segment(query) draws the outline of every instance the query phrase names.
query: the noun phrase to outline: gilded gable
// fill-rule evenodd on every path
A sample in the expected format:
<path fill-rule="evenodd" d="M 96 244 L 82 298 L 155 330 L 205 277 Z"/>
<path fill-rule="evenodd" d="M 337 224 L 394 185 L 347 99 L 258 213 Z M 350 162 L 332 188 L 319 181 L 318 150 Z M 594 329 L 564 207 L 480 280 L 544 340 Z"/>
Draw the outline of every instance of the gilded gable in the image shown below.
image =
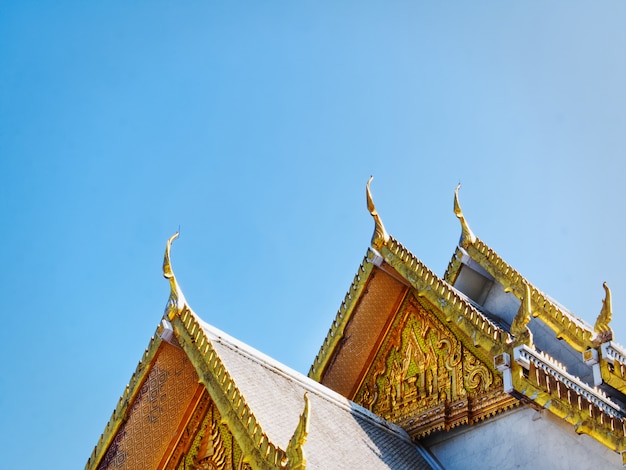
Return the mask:
<path fill-rule="evenodd" d="M 402 426 L 415 438 L 440 429 L 448 429 L 461 424 L 474 422 L 489 414 L 513 406 L 516 401 L 503 392 L 502 379 L 496 372 L 481 361 L 430 311 L 431 306 L 426 302 L 422 303 L 412 294 L 405 299 L 387 336 L 383 341 L 353 400 L 379 415 Z"/>
<path fill-rule="evenodd" d="M 243 454 L 233 435 L 224 423 L 216 406 L 206 391 L 205 391 L 195 412 L 168 465 L 165 470 L 248 470 L 252 468 L 244 460 Z"/>
<path fill-rule="evenodd" d="M 165 456 L 174 445 L 178 437 L 178 425 L 195 405 L 194 398 L 198 389 L 198 377 L 192 365 L 182 350 L 165 342 L 162 342 L 153 364 L 130 409 L 128 418 L 121 426 L 98 467 L 98 470 L 126 469 L 134 470 L 158 468 Z"/>

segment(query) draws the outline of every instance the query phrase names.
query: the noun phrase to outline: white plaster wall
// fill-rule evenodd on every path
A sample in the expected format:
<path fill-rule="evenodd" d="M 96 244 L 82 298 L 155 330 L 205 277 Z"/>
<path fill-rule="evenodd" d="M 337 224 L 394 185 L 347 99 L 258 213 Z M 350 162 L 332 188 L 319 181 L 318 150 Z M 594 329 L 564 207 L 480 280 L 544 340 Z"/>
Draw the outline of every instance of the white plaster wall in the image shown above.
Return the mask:
<path fill-rule="evenodd" d="M 474 426 L 465 426 L 460 429 L 446 433 L 440 433 L 421 441 L 441 463 L 446 470 L 467 469 L 494 469 L 505 470 L 512 469 L 555 470 L 559 469 L 584 470 L 623 469 L 621 456 L 588 436 L 575 434 L 572 426 L 544 410 L 540 412 L 530 408 L 519 408 Z"/>

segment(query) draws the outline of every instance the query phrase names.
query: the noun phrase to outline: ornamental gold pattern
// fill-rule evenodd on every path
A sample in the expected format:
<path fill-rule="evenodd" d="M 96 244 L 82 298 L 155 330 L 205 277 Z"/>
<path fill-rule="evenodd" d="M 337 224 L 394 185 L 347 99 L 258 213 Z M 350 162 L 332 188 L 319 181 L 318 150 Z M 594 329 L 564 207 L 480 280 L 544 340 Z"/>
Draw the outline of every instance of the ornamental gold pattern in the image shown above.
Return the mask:
<path fill-rule="evenodd" d="M 520 300 L 528 296 L 524 292 L 529 285 L 533 317 L 539 318 L 554 332 L 557 339 L 565 340 L 575 351 L 582 352 L 592 348 L 599 348 L 602 344 L 612 340 L 613 334 L 609 324 L 612 317 L 611 292 L 605 282 L 603 285 L 605 292 L 602 308 L 593 329 L 588 325 L 558 305 L 525 279 L 521 274 L 508 264 L 493 250 L 477 237 L 469 237 L 465 236 L 467 224 L 464 217 L 461 221 L 462 229 L 462 236 L 459 246 L 466 250 L 467 254 L 500 283 L 506 291 L 511 292 Z M 615 373 L 615 366 L 603 356 L 600 361 L 600 369 L 603 382 L 626 394 L 626 379 L 621 373 Z M 463 253 L 458 247 L 443 278 L 448 282 L 454 283 L 460 271 Z M 455 214 L 457 213 L 458 197 L 458 187 L 455 196 Z"/>
<path fill-rule="evenodd" d="M 388 420 L 404 427 L 413 438 L 420 438 L 434 431 L 455 427 L 461 424 L 476 422 L 487 416 L 514 406 L 518 401 L 503 392 L 501 378 L 474 355 L 453 335 L 447 327 L 422 306 L 419 300 L 411 295 L 405 301 L 387 337 L 383 342 L 355 397 L 355 401 Z"/>
<path fill-rule="evenodd" d="M 188 447 L 187 453 L 177 460 L 176 470 L 251 470 L 249 464 L 245 462 L 244 456 L 233 435 L 226 425 L 222 423 L 222 419 L 216 406 L 205 391 L 204 399 L 206 410 L 198 432 L 191 437 L 190 442 L 181 442 L 181 445 Z"/>
<path fill-rule="evenodd" d="M 466 338 L 471 338 L 474 346 L 478 346 L 490 355 L 482 358 L 485 362 L 489 362 L 493 356 L 503 351 L 506 344 L 511 343 L 511 337 L 506 331 L 496 325 L 472 305 L 453 288 L 434 273 L 407 249 L 391 236 L 389 243 L 381 249 L 381 255 L 417 292 L 419 296 L 426 298 L 430 303 L 436 306 L 436 311 L 441 315 L 441 319 L 460 332 Z"/>
<path fill-rule="evenodd" d="M 196 367 L 201 382 L 206 388 L 218 408 L 228 412 L 223 412 L 223 419 L 230 430 L 235 436 L 248 460 L 254 468 L 264 469 L 286 467 L 288 462 L 285 451 L 271 442 L 245 400 L 219 356 L 211 344 L 195 315 L 187 306 L 182 311 L 181 315 L 175 318 L 172 324 L 176 332 L 181 345 Z"/>

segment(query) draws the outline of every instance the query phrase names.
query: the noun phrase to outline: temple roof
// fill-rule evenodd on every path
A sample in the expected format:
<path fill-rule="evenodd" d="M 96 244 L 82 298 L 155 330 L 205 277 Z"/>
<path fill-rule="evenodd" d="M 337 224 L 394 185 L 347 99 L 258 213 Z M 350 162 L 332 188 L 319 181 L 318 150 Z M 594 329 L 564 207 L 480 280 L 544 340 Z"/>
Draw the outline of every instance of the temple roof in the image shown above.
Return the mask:
<path fill-rule="evenodd" d="M 430 433 L 477 422 L 517 406 L 541 407 L 622 456 L 626 465 L 626 351 L 612 340 L 610 291 L 607 286 L 603 307 L 593 328 L 536 288 L 472 233 L 463 215 L 455 192 L 455 212 L 462 225 L 462 237 L 443 279 L 435 274 L 404 246 L 387 233 L 367 185 L 367 203 L 375 224 L 371 245 L 334 320 L 307 377 L 292 370 L 202 321 L 189 307 L 179 287 L 170 264 L 170 247 L 175 235 L 168 242 L 162 271 L 170 283 L 170 295 L 163 321 L 86 467 L 95 470 L 124 426 L 165 342 L 186 357 L 250 464 L 255 468 L 325 469 L 330 468 L 441 468 L 435 459 L 417 441 Z M 437 359 L 446 361 L 434 377 L 431 369 L 407 374 L 408 368 L 437 364 Z M 416 366 L 416 354 L 431 355 Z M 412 395 L 404 402 L 404 386 Z M 388 409 L 379 406 L 384 395 Z M 368 405 L 368 410 L 350 400 Z M 380 416 L 402 425 L 396 426 Z"/>
<path fill-rule="evenodd" d="M 432 311 L 479 359 L 494 366 L 503 377 L 505 391 L 527 403 L 532 401 L 573 425 L 575 432 L 588 434 L 611 449 L 626 456 L 626 411 L 624 407 L 626 387 L 626 351 L 614 341 L 609 324 L 611 316 L 610 290 L 605 286 L 606 295 L 601 312 L 593 328 L 533 285 L 476 236 L 469 227 L 458 202 L 458 187 L 455 193 L 454 212 L 461 222 L 462 236 L 449 267 L 442 279 L 432 272 L 414 255 L 387 232 L 374 205 L 368 182 L 366 193 L 368 208 L 375 222 L 371 246 L 312 366 L 308 375 L 325 383 L 336 383 L 337 366 L 345 352 L 366 339 L 354 337 L 352 324 L 362 322 L 368 315 L 363 305 L 371 291 L 369 285 L 372 273 L 384 272 L 436 307 Z M 387 309 L 382 315 L 394 315 L 395 310 Z M 355 381 L 362 380 L 354 374 Z"/>
<path fill-rule="evenodd" d="M 106 468 L 121 453 L 114 447 L 131 431 L 124 428 L 134 410 L 139 410 L 138 397 L 145 396 L 144 385 L 151 380 L 150 369 L 158 369 L 156 362 L 163 349 L 185 356 L 197 374 L 197 379 L 204 387 L 253 468 L 318 469 L 352 469 L 357 468 L 380 469 L 437 469 L 442 468 L 427 451 L 412 441 L 406 431 L 312 380 L 231 337 L 200 319 L 187 304 L 177 283 L 169 261 L 170 246 L 175 236 L 168 241 L 164 263 L 164 276 L 169 279 L 171 288 L 165 316 L 109 422 L 86 467 L 90 469 Z M 191 414 L 181 412 L 194 406 L 187 398 L 178 415 L 188 419 Z M 185 422 L 172 425 L 182 433 L 186 428 Z M 167 457 L 157 456 L 156 461 L 164 462 Z M 169 436 L 172 443 L 179 439 L 175 436 Z M 151 432 L 144 427 L 139 433 Z M 192 391 L 186 395 L 199 396 Z"/>
<path fill-rule="evenodd" d="M 202 327 L 242 395 L 270 440 L 282 448 L 286 448 L 302 411 L 304 393 L 310 401 L 310 413 L 308 435 L 303 449 L 309 469 L 343 468 L 348 469 L 361 468 L 376 469 L 403 468 L 426 469 L 431 467 L 403 429 L 380 418 L 373 413 L 303 375 L 268 357 L 201 321 Z"/>

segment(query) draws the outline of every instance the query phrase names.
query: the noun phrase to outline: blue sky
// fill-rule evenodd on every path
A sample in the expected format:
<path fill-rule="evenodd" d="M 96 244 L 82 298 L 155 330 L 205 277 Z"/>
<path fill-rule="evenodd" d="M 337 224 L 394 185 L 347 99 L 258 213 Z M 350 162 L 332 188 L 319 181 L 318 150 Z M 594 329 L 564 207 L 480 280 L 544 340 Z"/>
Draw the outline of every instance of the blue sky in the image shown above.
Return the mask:
<path fill-rule="evenodd" d="M 4 333 L 0 348 L 6 367 L 0 378 L 0 439 L 6 468 L 82 468 L 159 321 L 168 296 L 168 284 L 160 275 L 165 240 L 181 226 L 181 236 L 171 251 L 174 269 L 191 307 L 207 321 L 298 370 L 307 372 L 366 251 L 374 227 L 365 205 L 364 185 L 372 173 L 374 199 L 388 231 L 442 276 L 461 232 L 452 211 L 453 189 L 462 181 L 461 203 L 472 230 L 533 283 L 591 324 L 600 310 L 605 280 L 613 290 L 616 339 L 626 343 L 626 295 L 623 196 L 626 138 L 626 2 L 498 2 L 281 2 L 33 2 L 25 0 L 0 5 L 0 213 L 2 217 Z"/>

